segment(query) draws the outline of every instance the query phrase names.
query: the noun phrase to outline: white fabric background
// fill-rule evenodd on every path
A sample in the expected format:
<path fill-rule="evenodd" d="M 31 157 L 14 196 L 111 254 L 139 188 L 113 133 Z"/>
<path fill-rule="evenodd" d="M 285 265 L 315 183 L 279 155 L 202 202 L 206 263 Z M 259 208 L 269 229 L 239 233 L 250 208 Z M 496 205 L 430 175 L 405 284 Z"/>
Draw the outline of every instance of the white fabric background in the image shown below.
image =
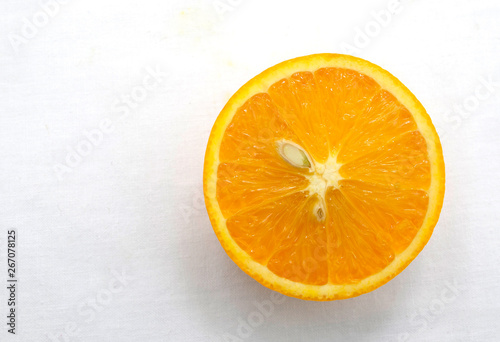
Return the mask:
<path fill-rule="evenodd" d="M 0 317 L 7 316 L 6 251 L 7 229 L 18 230 L 18 324 L 15 338 L 6 332 L 6 318 L 0 318 L 0 341 L 366 341 L 498 341 L 500 308 L 499 151 L 500 65 L 500 3 L 496 0 L 403 1 L 381 30 L 373 15 L 388 8 L 390 1 L 161 1 L 132 1 L 60 0 L 59 8 L 52 7 L 52 16 L 42 14 L 44 0 L 3 0 L 0 6 L 0 290 Z M 334 302 L 319 303 L 287 298 L 272 306 L 272 313 L 263 318 L 255 306 L 273 299 L 273 293 L 244 274 L 225 254 L 212 231 L 201 197 L 204 151 L 211 126 L 229 96 L 254 75 L 285 59 L 318 52 L 342 52 L 347 43 L 357 49 L 351 52 L 384 67 L 403 81 L 423 103 L 442 135 L 447 177 L 445 204 L 433 237 L 418 258 L 401 274 L 380 289 L 357 298 Z M 60 178 L 55 170 L 78 146 L 88 153 Z M 140 88 L 151 69 L 158 69 L 160 84 L 144 92 Z M 85 132 L 95 132 L 96 144 L 90 151 Z M 100 140 L 95 130 L 104 124 L 112 127 Z M 145 97 L 126 106 L 123 96 Z M 372 35 L 363 42 L 359 37 L 366 29 Z M 497 83 L 489 89 L 482 84 L 489 79 Z M 39 25 L 30 31 L 28 22 Z M 242 328 L 250 320 L 254 327 Z"/>

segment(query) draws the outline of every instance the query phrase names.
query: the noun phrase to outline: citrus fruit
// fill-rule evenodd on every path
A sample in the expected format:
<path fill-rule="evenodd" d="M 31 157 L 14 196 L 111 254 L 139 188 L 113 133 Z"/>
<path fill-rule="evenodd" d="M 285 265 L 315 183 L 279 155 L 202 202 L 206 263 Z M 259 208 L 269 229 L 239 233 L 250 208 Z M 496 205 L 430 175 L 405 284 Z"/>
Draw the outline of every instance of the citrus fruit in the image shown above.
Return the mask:
<path fill-rule="evenodd" d="M 347 55 L 331 54 L 317 54 L 288 60 L 270 68 L 250 80 L 231 97 L 216 120 L 209 138 L 204 165 L 204 193 L 207 210 L 214 230 L 225 251 L 240 268 L 263 285 L 289 296 L 312 300 L 330 300 L 354 297 L 379 287 L 401 272 L 417 255 L 428 241 L 437 222 L 444 197 L 444 163 L 439 138 L 429 116 L 419 101 L 399 80 L 383 69 L 367 61 Z"/>

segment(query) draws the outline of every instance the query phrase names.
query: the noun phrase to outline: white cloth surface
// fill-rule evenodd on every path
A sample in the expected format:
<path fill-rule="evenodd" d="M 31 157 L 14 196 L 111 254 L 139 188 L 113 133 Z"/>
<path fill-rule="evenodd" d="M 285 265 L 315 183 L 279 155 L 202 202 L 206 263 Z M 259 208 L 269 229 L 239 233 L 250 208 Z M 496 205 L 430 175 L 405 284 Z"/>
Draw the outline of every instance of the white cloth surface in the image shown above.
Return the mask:
<path fill-rule="evenodd" d="M 498 0 L 386 1 L 180 1 L 95 1 L 4 0 L 0 2 L 0 155 L 0 341 L 212 341 L 392 341 L 500 341 L 500 278 L 500 177 L 499 139 L 500 123 L 500 4 Z M 202 199 L 202 170 L 205 147 L 212 124 L 230 95 L 257 73 L 288 58 L 320 52 L 348 52 L 383 66 L 405 83 L 426 107 L 441 135 L 446 164 L 447 186 L 442 216 L 428 245 L 404 272 L 374 292 L 349 300 L 319 303 L 287 298 L 277 301 L 272 292 L 243 273 L 227 256 L 213 233 Z M 8 229 L 17 229 L 17 317 L 16 336 L 7 333 L 6 246 Z"/>

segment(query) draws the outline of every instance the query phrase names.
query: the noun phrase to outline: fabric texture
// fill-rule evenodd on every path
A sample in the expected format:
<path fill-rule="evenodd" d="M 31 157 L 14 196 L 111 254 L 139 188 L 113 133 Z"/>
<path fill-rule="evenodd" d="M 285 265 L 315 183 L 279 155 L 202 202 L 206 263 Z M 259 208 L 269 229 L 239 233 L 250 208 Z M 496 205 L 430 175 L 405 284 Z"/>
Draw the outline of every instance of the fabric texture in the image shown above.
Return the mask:
<path fill-rule="evenodd" d="M 272 1 L 121 1 L 5 0 L 0 3 L 0 211 L 0 341 L 210 341 L 393 341 L 498 341 L 500 308 L 500 229 L 500 135 L 499 3 L 495 0 L 465 1 Z M 412 264 L 388 284 L 360 297 L 334 302 L 311 302 L 280 296 L 244 274 L 225 254 L 211 227 L 203 202 L 202 177 L 204 152 L 212 124 L 231 94 L 254 75 L 283 60 L 318 52 L 350 53 L 378 64 L 399 78 L 423 103 L 440 133 L 446 165 L 446 191 L 443 211 L 430 242 Z M 7 246 L 9 230 L 16 230 L 16 337 L 8 332 Z"/>

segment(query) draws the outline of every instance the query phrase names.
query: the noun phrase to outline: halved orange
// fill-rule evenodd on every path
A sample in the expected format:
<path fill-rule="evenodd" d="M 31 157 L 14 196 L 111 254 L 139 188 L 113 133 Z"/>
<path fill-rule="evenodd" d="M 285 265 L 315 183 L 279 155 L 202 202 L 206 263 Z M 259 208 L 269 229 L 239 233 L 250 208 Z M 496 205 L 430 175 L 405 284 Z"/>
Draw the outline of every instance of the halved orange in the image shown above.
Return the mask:
<path fill-rule="evenodd" d="M 227 253 L 240 268 L 265 286 L 289 296 L 312 300 L 330 300 L 354 297 L 379 287 L 401 272 L 417 255 L 428 241 L 437 222 L 444 197 L 444 164 L 439 137 L 424 107 L 404 85 L 387 71 L 367 61 L 347 55 L 331 54 L 317 54 L 289 60 L 272 67 L 253 78 L 233 95 L 216 120 L 209 139 L 204 166 L 204 190 L 206 206 L 214 231 Z"/>

